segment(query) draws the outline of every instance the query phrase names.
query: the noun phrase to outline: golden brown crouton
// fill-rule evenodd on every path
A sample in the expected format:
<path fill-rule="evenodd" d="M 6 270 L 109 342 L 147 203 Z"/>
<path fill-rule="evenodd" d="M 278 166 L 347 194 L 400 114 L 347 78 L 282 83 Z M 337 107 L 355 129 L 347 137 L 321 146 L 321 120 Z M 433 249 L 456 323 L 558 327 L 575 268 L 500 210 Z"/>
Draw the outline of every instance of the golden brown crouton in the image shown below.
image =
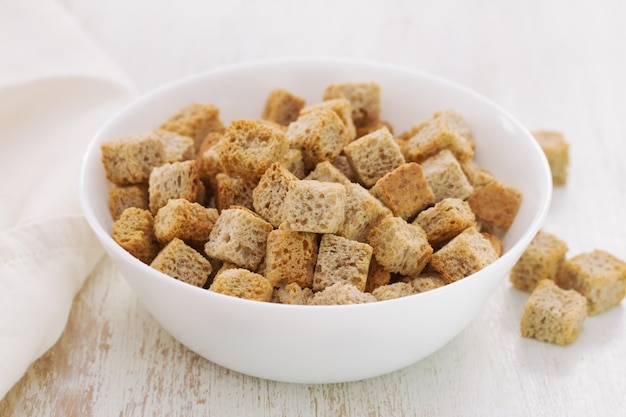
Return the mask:
<path fill-rule="evenodd" d="M 179 280 L 198 287 L 203 287 L 212 271 L 211 263 L 201 254 L 178 238 L 173 238 L 158 254 L 150 264 L 151 267 Z"/>
<path fill-rule="evenodd" d="M 587 301 L 585 297 L 573 290 L 565 290 L 559 287 L 551 280 L 546 279 L 539 282 L 532 292 L 525 305 L 520 324 L 521 336 L 562 345 L 570 344 L 578 337 L 587 316 Z"/>

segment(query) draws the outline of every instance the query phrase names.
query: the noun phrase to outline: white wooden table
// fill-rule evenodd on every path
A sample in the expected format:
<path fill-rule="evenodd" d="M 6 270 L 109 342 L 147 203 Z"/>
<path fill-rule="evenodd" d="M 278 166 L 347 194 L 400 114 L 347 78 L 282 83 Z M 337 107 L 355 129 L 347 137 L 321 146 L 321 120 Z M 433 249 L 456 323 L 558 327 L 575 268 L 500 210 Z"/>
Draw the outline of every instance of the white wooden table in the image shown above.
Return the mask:
<path fill-rule="evenodd" d="M 417 68 L 460 82 L 494 100 L 520 119 L 530 129 L 554 129 L 563 132 L 570 143 L 571 167 L 567 185 L 555 189 L 552 207 L 544 228 L 567 241 L 570 256 L 599 247 L 626 260 L 626 223 L 623 216 L 626 199 L 626 50 L 626 3 L 621 0 L 579 1 L 532 0 L 521 2 L 489 0 L 465 1 L 444 0 L 432 1 L 393 0 L 367 1 L 322 0 L 302 2 L 193 1 L 62 0 L 63 6 L 142 92 L 192 72 L 252 59 L 291 55 L 334 55 L 373 59 Z M 440 351 L 418 363 L 392 374 L 358 382 L 327 385 L 297 385 L 271 382 L 235 373 L 206 361 L 179 344 L 150 317 L 110 261 L 104 259 L 76 298 L 67 328 L 58 343 L 30 367 L 27 373 L 0 402 L 1 416 L 338 416 L 626 416 L 626 303 L 603 314 L 588 318 L 576 343 L 563 348 L 520 337 L 519 320 L 527 295 L 503 283 L 470 326 Z"/>

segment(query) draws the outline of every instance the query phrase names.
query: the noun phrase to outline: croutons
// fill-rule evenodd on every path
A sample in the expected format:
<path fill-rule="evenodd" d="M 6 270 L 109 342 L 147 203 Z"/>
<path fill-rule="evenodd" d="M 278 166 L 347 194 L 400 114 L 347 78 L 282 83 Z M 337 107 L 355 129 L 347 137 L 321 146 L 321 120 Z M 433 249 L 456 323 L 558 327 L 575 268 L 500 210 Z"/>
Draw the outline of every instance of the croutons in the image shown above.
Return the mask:
<path fill-rule="evenodd" d="M 547 279 L 539 281 L 525 304 L 520 324 L 521 336 L 562 345 L 570 344 L 578 337 L 587 316 L 587 301 L 584 296 L 573 290 L 565 290 L 559 287 L 552 280 Z"/>

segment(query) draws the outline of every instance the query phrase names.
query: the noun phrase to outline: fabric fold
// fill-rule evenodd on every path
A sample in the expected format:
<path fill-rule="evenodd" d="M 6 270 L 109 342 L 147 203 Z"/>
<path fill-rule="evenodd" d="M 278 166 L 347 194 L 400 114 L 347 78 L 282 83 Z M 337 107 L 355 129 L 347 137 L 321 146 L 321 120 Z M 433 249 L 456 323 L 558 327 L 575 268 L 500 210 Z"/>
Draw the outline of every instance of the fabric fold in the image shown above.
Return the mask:
<path fill-rule="evenodd" d="M 77 194 L 79 168 L 83 153 L 100 127 L 137 94 L 128 79 L 82 30 L 65 10 L 55 0 L 29 0 L 22 2 L 0 2 L 0 177 L 4 178 L 0 184 L 0 399 L 17 382 L 31 364 L 55 343 L 65 327 L 74 298 L 104 252 L 80 211 Z"/>
<path fill-rule="evenodd" d="M 15 227 L 0 234 L 0 269 L 2 276 L 0 283 L 0 328 L 3 333 L 0 348 L 0 397 L 4 395 L 19 379 L 32 361 L 47 351 L 56 341 L 64 329 L 74 297 L 91 271 L 105 253 L 83 216 L 72 216 L 44 220 Z"/>

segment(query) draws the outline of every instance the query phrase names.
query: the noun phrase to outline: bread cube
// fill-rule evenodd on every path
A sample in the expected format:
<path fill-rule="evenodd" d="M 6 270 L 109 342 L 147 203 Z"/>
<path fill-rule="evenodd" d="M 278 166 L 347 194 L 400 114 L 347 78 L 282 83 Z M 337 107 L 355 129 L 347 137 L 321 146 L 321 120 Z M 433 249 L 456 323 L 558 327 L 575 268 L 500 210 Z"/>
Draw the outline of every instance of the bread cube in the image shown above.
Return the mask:
<path fill-rule="evenodd" d="M 317 163 L 328 160 L 332 160 L 341 153 L 344 146 L 349 142 L 350 138 L 347 128 L 342 119 L 338 116 L 336 112 L 329 108 L 318 108 L 301 114 L 296 121 L 292 122 L 287 129 L 286 136 L 292 146 L 301 150 L 306 171 L 314 168 Z"/>
<path fill-rule="evenodd" d="M 266 278 L 261 275 L 242 268 L 230 268 L 216 275 L 208 290 L 240 298 L 259 301 L 270 301 L 274 290 L 271 284 Z"/>
<path fill-rule="evenodd" d="M 347 158 L 343 153 L 333 159 L 332 164 L 337 169 L 352 182 L 358 182 L 358 179 Z"/>
<path fill-rule="evenodd" d="M 412 295 L 416 292 L 413 287 L 410 283 L 402 282 L 401 281 L 381 286 L 372 291 L 372 295 L 379 301 L 388 300 L 402 297 Z"/>
<path fill-rule="evenodd" d="M 352 284 L 360 291 L 364 291 L 367 279 L 369 266 L 372 253 L 372 247 L 368 244 L 355 241 L 331 234 L 324 234 L 320 240 L 318 256 L 313 278 L 312 289 L 319 292 L 337 282 L 344 282 Z"/>
<path fill-rule="evenodd" d="M 273 228 L 270 224 L 251 211 L 244 208 L 237 207 L 223 210 L 214 225 L 204 249 L 206 254 L 210 257 L 235 264 L 240 267 L 255 270 L 265 255 L 267 238 Z"/>
<path fill-rule="evenodd" d="M 401 165 L 406 163 L 399 147 L 388 129 L 382 128 L 358 139 L 350 143 L 344 147 L 343 151 L 349 162 L 360 183 L 367 188 L 371 187 L 381 178 Z"/>
<path fill-rule="evenodd" d="M 306 175 L 306 169 L 305 169 L 303 157 L 301 149 L 295 148 L 289 148 L 284 155 L 280 162 L 285 168 L 299 179 L 303 179 Z"/>
<path fill-rule="evenodd" d="M 112 227 L 112 237 L 119 245 L 133 256 L 143 262 L 149 264 L 157 254 L 160 249 L 156 238 L 153 231 L 154 219 L 150 211 L 131 207 L 124 210 L 118 219 L 114 223 Z"/>
<path fill-rule="evenodd" d="M 293 282 L 283 287 L 275 288 L 273 296 L 273 301 L 283 304 L 300 305 L 306 305 L 313 296 L 313 291 L 309 288 L 301 288 L 297 283 Z"/>
<path fill-rule="evenodd" d="M 626 263 L 608 252 L 596 249 L 590 252 L 579 254 L 570 259 L 565 260 L 560 269 L 555 280 L 560 287 L 575 290 L 587 298 L 588 315 L 596 315 L 620 304 L 626 293 Z"/>
<path fill-rule="evenodd" d="M 509 229 L 514 220 L 521 203 L 522 195 L 521 191 L 512 186 L 504 184 L 488 173 L 477 173 L 474 177 L 474 187 L 472 192 L 467 201 L 478 219 L 491 227 L 499 228 L 505 231 Z"/>
<path fill-rule="evenodd" d="M 471 132 L 469 127 L 463 118 L 458 112 L 451 110 L 446 110 L 434 114 L 431 118 L 424 121 L 413 126 L 411 130 L 400 137 L 404 142 L 402 147 L 407 161 L 417 162 L 420 163 L 444 150 L 449 150 L 455 157 L 458 161 L 464 161 L 472 159 L 474 154 L 474 144 Z"/>
<path fill-rule="evenodd" d="M 365 291 L 370 293 L 377 288 L 386 285 L 390 283 L 391 277 L 391 273 L 378 263 L 375 256 L 371 256 L 370 264 L 368 272 L 368 276 L 366 284 Z"/>
<path fill-rule="evenodd" d="M 408 220 L 412 218 L 424 209 L 435 202 L 435 196 L 425 177 L 422 169 L 420 165 L 416 163 L 406 163 L 399 166 L 379 179 L 370 190 L 371 194 L 384 203 L 392 211 L 394 215 L 402 218 Z"/>
<path fill-rule="evenodd" d="M 286 126 L 297 119 L 301 110 L 307 102 L 302 98 L 285 89 L 275 89 L 270 92 L 267 98 L 264 109 L 262 114 L 262 118 Z"/>
<path fill-rule="evenodd" d="M 293 232 L 276 229 L 268 234 L 265 262 L 265 277 L 271 282 L 274 287 L 281 287 L 291 283 L 296 283 L 303 288 L 312 286 L 315 263 L 316 263 L 318 250 L 317 235 L 312 233 L 302 232 Z"/>
<path fill-rule="evenodd" d="M 555 131 L 541 130 L 539 131 L 533 131 L 532 134 L 538 142 L 546 156 L 550 167 L 553 181 L 553 185 L 557 186 L 566 184 L 567 178 L 567 171 L 569 164 L 569 144 L 566 142 L 562 133 Z"/>
<path fill-rule="evenodd" d="M 283 132 L 260 120 L 248 119 L 237 119 L 232 122 L 227 129 L 224 138 L 219 147 L 219 156 L 221 165 L 226 173 L 234 177 L 246 178 L 254 180 L 258 180 L 269 167 L 275 162 L 282 160 L 289 147 L 287 139 Z"/>
<path fill-rule="evenodd" d="M 381 108 L 380 99 L 380 86 L 374 82 L 347 82 L 343 83 L 332 84 L 326 87 L 323 93 L 323 100 L 340 99 L 346 99 L 350 102 L 352 109 L 352 119 L 356 128 L 375 123 L 380 119 Z"/>
<path fill-rule="evenodd" d="M 464 173 L 460 164 L 451 151 L 446 149 L 431 157 L 421 163 L 424 175 L 435 196 L 435 203 L 447 198 L 457 198 L 463 200 L 467 199 L 471 195 L 473 188 Z"/>
<path fill-rule="evenodd" d="M 430 265 L 435 271 L 439 272 L 446 283 L 455 282 L 480 270 L 498 259 L 498 256 L 490 241 L 486 238 L 474 227 L 470 227 L 455 237 L 440 249 L 433 254 L 430 260 Z"/>
<path fill-rule="evenodd" d="M 195 203 L 197 199 L 199 183 L 199 176 L 195 160 L 188 160 L 188 161 L 169 163 L 154 168 L 150 174 L 148 191 L 149 193 L 149 206 L 150 210 L 154 215 L 162 207 L 166 205 L 169 199 L 184 198 Z"/>
<path fill-rule="evenodd" d="M 521 290 L 531 292 L 539 282 L 544 279 L 555 280 L 558 272 L 565 259 L 568 248 L 566 243 L 554 235 L 545 231 L 540 230 L 534 237 L 518 261 L 511 270 L 509 278 L 514 287 Z"/>
<path fill-rule="evenodd" d="M 165 121 L 159 128 L 173 132 L 194 139 L 195 149 L 199 148 L 203 140 L 209 132 L 225 132 L 225 127 L 219 116 L 219 109 L 212 104 L 198 103 L 192 103 L 185 107 Z"/>
<path fill-rule="evenodd" d="M 393 127 L 390 122 L 380 120 L 379 121 L 364 125 L 356 129 L 356 138 L 359 138 L 373 132 L 382 128 L 387 128 L 393 136 L 394 131 Z"/>
<path fill-rule="evenodd" d="M 361 291 L 354 285 L 348 282 L 335 282 L 335 283 L 321 291 L 315 293 L 309 300 L 309 305 L 338 305 L 359 304 L 377 301 L 375 297 L 372 294 Z"/>
<path fill-rule="evenodd" d="M 203 287 L 212 272 L 212 265 L 204 256 L 178 238 L 174 238 L 162 249 L 150 264 L 151 267 L 163 273 L 179 280 L 198 287 Z"/>
<path fill-rule="evenodd" d="M 252 193 L 253 201 L 253 206 L 256 212 L 275 227 L 279 226 L 283 218 L 283 207 L 289 188 L 290 183 L 298 180 L 298 178 L 285 168 L 282 164 L 277 162 L 271 165 L 261 178 Z"/>
<path fill-rule="evenodd" d="M 587 315 L 587 301 L 584 296 L 573 290 L 565 290 L 557 286 L 552 280 L 544 279 L 537 284 L 525 304 L 521 319 L 520 328 L 522 336 L 560 345 L 568 345 L 577 339 Z"/>
<path fill-rule="evenodd" d="M 195 156 L 195 143 L 192 138 L 162 129 L 154 129 L 152 132 L 161 140 L 164 146 L 165 154 L 165 162 L 175 162 L 193 159 Z"/>
<path fill-rule="evenodd" d="M 153 168 L 161 165 L 166 162 L 166 152 L 162 141 L 150 131 L 122 137 L 111 141 L 101 143 L 102 161 L 107 179 L 114 184 L 121 186 L 146 183 Z"/>
<path fill-rule="evenodd" d="M 324 161 L 317 164 L 313 170 L 304 178 L 310 180 L 314 180 L 328 182 L 334 182 L 342 184 L 347 185 L 352 183 L 349 178 L 330 161 Z"/>
<path fill-rule="evenodd" d="M 496 235 L 492 233 L 484 231 L 481 231 L 481 234 L 490 241 L 491 244 L 494 249 L 499 257 L 502 255 L 504 249 L 502 240 Z"/>
<path fill-rule="evenodd" d="M 219 157 L 219 147 L 224 136 L 222 133 L 216 132 L 210 132 L 205 138 L 197 152 L 197 164 L 200 179 L 208 184 L 213 182 L 215 176 L 223 171 Z"/>
<path fill-rule="evenodd" d="M 207 208 L 197 203 L 189 201 L 185 199 L 170 199 L 166 205 L 159 209 L 154 219 L 154 233 L 158 241 L 162 243 L 166 243 L 176 238 L 180 239 L 195 248 L 203 246 L 208 240 L 215 223 L 219 216 L 217 209 L 213 208 Z"/>
<path fill-rule="evenodd" d="M 366 242 L 370 231 L 385 217 L 392 216 L 392 212 L 386 207 L 367 190 L 357 183 L 350 183 L 345 186 L 346 192 L 345 216 L 343 222 L 339 227 L 336 234 L 343 237 L 361 242 Z"/>
<path fill-rule="evenodd" d="M 430 272 L 428 273 L 423 273 L 415 277 L 407 277 L 402 280 L 408 283 L 413 287 L 415 293 L 419 293 L 424 292 L 444 286 L 446 283 L 441 274 L 434 272 Z"/>
<path fill-rule="evenodd" d="M 419 213 L 414 222 L 423 228 L 427 235 L 429 243 L 434 247 L 439 247 L 469 227 L 476 226 L 475 216 L 467 202 L 457 198 L 445 198 L 433 206 Z"/>
<path fill-rule="evenodd" d="M 118 219 L 123 211 L 127 208 L 131 207 L 135 207 L 148 210 L 148 193 L 147 186 L 143 185 L 132 185 L 128 186 L 117 186 L 108 190 L 108 203 L 109 211 L 113 219 L 114 220 Z"/>
<path fill-rule="evenodd" d="M 283 216 L 280 228 L 284 230 L 319 233 L 336 233 L 345 218 L 346 196 L 346 188 L 342 184 L 310 180 L 291 181 L 283 206 Z"/>
<path fill-rule="evenodd" d="M 220 212 L 232 206 L 241 206 L 253 210 L 253 192 L 259 182 L 253 179 L 245 178 L 236 178 L 224 173 L 217 173 L 214 179 L 214 188 L 216 207 Z"/>
<path fill-rule="evenodd" d="M 368 242 L 373 248 L 373 253 L 378 263 L 392 273 L 396 273 L 407 276 L 417 276 L 423 269 L 429 261 L 433 251 L 427 240 L 426 234 L 420 226 L 411 224 L 399 217 L 389 216 L 381 220 L 377 226 L 372 229 L 368 237 Z"/>
<path fill-rule="evenodd" d="M 347 130 L 347 138 L 349 142 L 355 139 L 356 135 L 356 130 L 352 118 L 352 107 L 349 101 L 342 98 L 330 99 L 306 107 L 301 110 L 301 115 L 321 109 L 329 109 L 335 112 L 343 122 Z"/>

